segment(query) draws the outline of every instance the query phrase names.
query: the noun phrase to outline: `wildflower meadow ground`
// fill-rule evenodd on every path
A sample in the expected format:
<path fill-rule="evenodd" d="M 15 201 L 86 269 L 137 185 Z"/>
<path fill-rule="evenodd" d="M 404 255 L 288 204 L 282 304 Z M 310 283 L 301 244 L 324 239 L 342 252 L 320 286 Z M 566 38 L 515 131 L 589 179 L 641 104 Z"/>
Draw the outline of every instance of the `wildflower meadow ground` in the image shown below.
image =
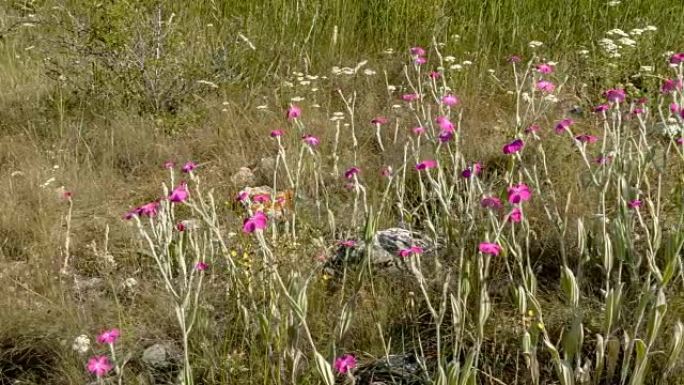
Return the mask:
<path fill-rule="evenodd" d="M 0 9 L 0 136 L 0 173 L 5 181 L 0 218 L 0 320 L 0 384 L 352 384 L 363 385 L 588 384 L 682 384 L 684 376 L 684 177 L 684 5 L 666 1 L 579 1 L 574 6 L 548 2 L 467 1 L 452 5 L 438 1 L 332 2 L 281 1 L 183 3 L 170 1 L 84 2 L 49 0 L 6 2 Z"/>

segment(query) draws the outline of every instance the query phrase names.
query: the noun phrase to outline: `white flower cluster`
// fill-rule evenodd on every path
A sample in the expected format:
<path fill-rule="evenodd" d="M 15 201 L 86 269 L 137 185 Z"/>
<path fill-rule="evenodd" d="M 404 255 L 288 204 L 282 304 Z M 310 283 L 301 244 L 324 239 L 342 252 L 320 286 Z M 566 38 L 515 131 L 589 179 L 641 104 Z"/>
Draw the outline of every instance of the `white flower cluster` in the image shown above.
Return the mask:
<path fill-rule="evenodd" d="M 599 45 L 607 55 L 609 58 L 618 58 L 622 56 L 621 50 L 624 48 L 632 48 L 637 46 L 637 41 L 634 39 L 648 32 L 656 31 L 657 27 L 649 25 L 643 28 L 634 28 L 628 33 L 623 30 L 618 28 L 607 31 L 606 34 L 608 37 L 600 39 L 598 42 Z"/>
<path fill-rule="evenodd" d="M 333 66 L 331 69 L 331 73 L 336 76 L 345 75 L 355 75 L 367 64 L 367 60 L 359 62 L 354 68 L 349 67 L 345 67 Z M 371 76 L 376 75 L 376 71 L 369 68 L 365 68 L 362 73 L 367 76 Z M 387 51 L 384 52 L 387 53 Z"/>

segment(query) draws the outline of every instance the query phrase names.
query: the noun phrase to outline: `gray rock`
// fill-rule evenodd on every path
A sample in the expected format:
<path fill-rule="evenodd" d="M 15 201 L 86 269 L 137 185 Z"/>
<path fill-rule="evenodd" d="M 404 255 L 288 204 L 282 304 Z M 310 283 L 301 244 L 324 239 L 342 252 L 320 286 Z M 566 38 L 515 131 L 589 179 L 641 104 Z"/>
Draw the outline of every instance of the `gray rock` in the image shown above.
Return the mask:
<path fill-rule="evenodd" d="M 178 352 L 174 347 L 167 344 L 160 343 L 156 343 L 147 348 L 143 351 L 141 359 L 144 364 L 153 369 L 160 370 L 171 368 L 177 364 L 178 360 Z"/>
<path fill-rule="evenodd" d="M 256 180 L 256 176 L 254 174 L 252 170 L 246 167 L 241 167 L 236 173 L 231 176 L 231 182 L 235 185 L 239 187 L 243 187 L 248 186 L 255 184 Z"/>
<path fill-rule="evenodd" d="M 420 247 L 427 253 L 433 251 L 436 247 L 435 243 L 427 237 L 418 232 L 408 230 L 400 228 L 391 228 L 383 230 L 377 231 L 372 241 L 370 258 L 371 265 L 375 268 L 385 268 L 394 267 L 400 265 L 403 259 L 397 255 L 401 250 L 416 246 Z M 327 263 L 326 268 L 331 273 L 344 267 L 345 263 L 348 266 L 357 265 L 364 261 L 367 247 L 364 241 L 356 241 L 356 245 L 352 247 L 340 245 L 335 253 Z"/>
<path fill-rule="evenodd" d="M 357 379 L 357 385 L 389 385 L 393 384 L 416 385 L 426 385 L 431 383 L 429 379 L 425 374 L 415 355 L 413 354 L 393 354 L 376 360 L 360 366 L 354 374 Z"/>

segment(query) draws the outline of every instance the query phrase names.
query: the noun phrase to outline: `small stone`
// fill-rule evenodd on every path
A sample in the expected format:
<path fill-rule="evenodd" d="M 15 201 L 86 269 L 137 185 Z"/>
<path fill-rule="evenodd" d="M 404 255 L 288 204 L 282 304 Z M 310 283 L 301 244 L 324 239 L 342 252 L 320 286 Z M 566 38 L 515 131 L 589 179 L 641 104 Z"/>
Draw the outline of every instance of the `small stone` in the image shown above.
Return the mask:
<path fill-rule="evenodd" d="M 161 343 L 157 343 L 145 349 L 142 354 L 142 362 L 146 365 L 154 369 L 167 369 L 174 365 L 176 360 L 176 356 L 173 352 L 170 346 Z"/>
<path fill-rule="evenodd" d="M 231 182 L 235 185 L 240 187 L 249 186 L 255 184 L 256 178 L 252 170 L 246 167 L 241 167 L 231 178 Z"/>

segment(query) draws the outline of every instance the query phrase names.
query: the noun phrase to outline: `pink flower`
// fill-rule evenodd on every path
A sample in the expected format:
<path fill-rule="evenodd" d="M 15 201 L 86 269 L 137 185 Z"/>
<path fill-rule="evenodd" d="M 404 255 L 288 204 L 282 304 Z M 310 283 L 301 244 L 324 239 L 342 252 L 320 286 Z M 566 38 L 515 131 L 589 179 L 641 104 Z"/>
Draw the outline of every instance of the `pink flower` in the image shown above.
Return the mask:
<path fill-rule="evenodd" d="M 676 143 L 681 145 L 684 144 L 684 137 L 681 137 L 677 139 L 676 142 Z"/>
<path fill-rule="evenodd" d="M 356 241 L 352 239 L 348 239 L 348 240 L 341 241 L 340 240 L 339 245 L 346 248 L 354 248 L 357 244 L 357 242 Z"/>
<path fill-rule="evenodd" d="M 266 193 L 261 193 L 263 194 L 256 194 L 252 197 L 252 201 L 256 203 L 262 204 L 267 203 L 271 201 L 271 199 L 270 195 Z"/>
<path fill-rule="evenodd" d="M 158 201 L 154 201 L 143 205 L 136 209 L 135 210 L 135 214 L 142 216 L 153 217 L 157 215 L 158 210 L 159 206 L 159 202 Z"/>
<path fill-rule="evenodd" d="M 526 184 L 521 183 L 521 184 L 514 185 L 510 186 L 507 190 L 508 196 L 508 201 L 512 204 L 518 204 L 522 202 L 529 201 L 531 197 L 531 192 L 529 188 Z"/>
<path fill-rule="evenodd" d="M 455 125 L 445 116 L 437 116 L 435 120 L 435 121 L 438 125 L 443 131 L 451 131 L 455 130 Z"/>
<path fill-rule="evenodd" d="M 420 126 L 412 128 L 412 132 L 416 135 L 423 135 L 421 134 L 425 133 L 425 128 Z"/>
<path fill-rule="evenodd" d="M 402 100 L 406 102 L 411 102 L 415 101 L 419 99 L 419 95 L 415 93 L 406 93 L 408 94 L 403 94 L 401 97 Z"/>
<path fill-rule="evenodd" d="M 608 102 L 615 103 L 619 103 L 624 101 L 626 96 L 624 89 L 609 89 L 604 92 L 603 95 L 608 101 Z"/>
<path fill-rule="evenodd" d="M 595 159 L 595 163 L 596 163 L 599 165 L 605 165 L 609 163 L 612 158 L 613 157 L 609 156 L 600 155 Z"/>
<path fill-rule="evenodd" d="M 390 177 L 392 174 L 392 167 L 390 166 L 386 166 L 382 167 L 380 174 L 384 177 Z"/>
<path fill-rule="evenodd" d="M 197 168 L 197 166 L 194 162 L 190 161 L 187 161 L 183 166 L 181 170 L 185 173 L 189 173 L 193 171 L 193 170 Z"/>
<path fill-rule="evenodd" d="M 375 125 L 383 125 L 388 123 L 389 121 L 386 117 L 382 116 L 378 116 L 371 120 L 371 123 Z"/>
<path fill-rule="evenodd" d="M 643 114 L 645 111 L 644 109 L 639 107 L 636 107 L 632 109 L 631 114 L 636 116 L 637 115 Z"/>
<path fill-rule="evenodd" d="M 525 133 L 528 134 L 534 133 L 538 131 L 539 131 L 540 128 L 539 125 L 535 124 L 533 124 L 531 125 L 525 129 Z"/>
<path fill-rule="evenodd" d="M 421 56 L 414 58 L 414 63 L 418 65 L 426 64 L 427 60 L 425 57 Z"/>
<path fill-rule="evenodd" d="M 248 218 L 244 220 L 243 227 L 243 232 L 248 233 L 252 233 L 257 230 L 262 230 L 266 228 L 268 219 L 266 215 L 262 212 L 258 211 Z"/>
<path fill-rule="evenodd" d="M 646 97 L 640 97 L 634 102 L 638 105 L 643 105 L 648 103 L 648 98 Z"/>
<path fill-rule="evenodd" d="M 416 246 L 412 246 L 409 248 L 400 250 L 398 253 L 399 257 L 405 258 L 409 257 L 413 255 L 419 255 L 423 253 L 423 249 L 420 247 Z"/>
<path fill-rule="evenodd" d="M 422 170 L 426 170 L 431 169 L 437 167 L 437 161 L 433 160 L 424 160 L 415 165 L 415 169 L 419 171 Z"/>
<path fill-rule="evenodd" d="M 481 253 L 491 255 L 498 256 L 500 253 L 502 249 L 498 244 L 494 243 L 493 243 L 484 242 L 480 243 L 478 248 Z"/>
<path fill-rule="evenodd" d="M 237 201 L 242 202 L 246 201 L 249 197 L 249 193 L 246 191 L 242 191 L 240 192 L 239 192 L 236 198 Z"/>
<path fill-rule="evenodd" d="M 557 134 L 561 134 L 566 130 L 572 125 L 574 124 L 574 123 L 573 119 L 567 118 L 560 121 L 555 125 L 554 129 Z"/>
<path fill-rule="evenodd" d="M 510 223 L 517 223 L 521 222 L 523 216 L 522 211 L 519 207 L 515 207 L 507 216 L 507 221 Z"/>
<path fill-rule="evenodd" d="M 102 377 L 106 375 L 113 367 L 109 360 L 106 356 L 102 355 L 100 356 L 95 356 L 89 359 L 87 365 L 87 369 L 90 373 L 94 374 L 98 377 Z"/>
<path fill-rule="evenodd" d="M 351 167 L 345 171 L 344 176 L 347 179 L 351 179 L 360 172 L 360 169 L 358 167 L 354 166 L 352 167 Z"/>
<path fill-rule="evenodd" d="M 574 138 L 578 141 L 584 143 L 590 143 L 588 144 L 594 143 L 598 141 L 598 137 L 592 135 L 584 134 L 580 134 L 582 135 L 578 135 Z"/>
<path fill-rule="evenodd" d="M 544 93 L 551 93 L 555 90 L 555 86 L 552 82 L 544 80 L 541 80 L 536 83 L 536 88 L 540 91 Z"/>
<path fill-rule="evenodd" d="M 411 47 L 410 50 L 411 55 L 416 56 L 425 56 L 426 54 L 426 53 L 425 49 L 419 46 L 414 46 L 416 47 Z"/>
<path fill-rule="evenodd" d="M 181 182 L 181 184 L 174 189 L 170 194 L 168 198 L 171 202 L 175 203 L 179 203 L 183 202 L 187 199 L 189 195 L 189 191 L 188 191 L 186 182 Z"/>
<path fill-rule="evenodd" d="M 452 107 L 458 104 L 460 101 L 457 96 L 450 94 L 448 94 L 443 97 L 442 98 L 441 100 L 443 104 L 449 107 Z"/>
<path fill-rule="evenodd" d="M 607 110 L 611 107 L 607 104 L 601 104 L 595 107 L 594 107 L 593 111 L 597 113 L 608 111 Z"/>
<path fill-rule="evenodd" d="M 506 60 L 510 63 L 518 63 L 522 60 L 520 56 L 516 55 L 512 55 Z"/>
<path fill-rule="evenodd" d="M 180 232 L 184 232 L 186 230 L 187 226 L 182 222 L 178 222 L 176 225 L 176 230 Z"/>
<path fill-rule="evenodd" d="M 536 70 L 540 73 L 545 74 L 549 74 L 553 72 L 554 70 L 553 66 L 550 65 L 545 63 L 541 63 L 536 66 Z"/>
<path fill-rule="evenodd" d="M 518 152 L 521 151 L 524 146 L 524 142 L 520 139 L 517 139 L 503 146 L 503 153 L 508 155 L 509 154 L 513 154 Z"/>
<path fill-rule="evenodd" d="M 496 197 L 483 197 L 480 203 L 481 207 L 495 210 L 499 210 L 503 207 L 500 199 Z"/>
<path fill-rule="evenodd" d="M 668 94 L 676 90 L 678 91 L 682 89 L 682 81 L 679 79 L 665 79 L 662 84 L 661 87 L 661 93 Z"/>
<path fill-rule="evenodd" d="M 120 335 L 120 330 L 116 328 L 113 328 L 109 330 L 106 330 L 98 335 L 96 339 L 98 343 L 103 344 L 114 344 L 119 339 Z"/>
<path fill-rule="evenodd" d="M 438 136 L 438 140 L 443 143 L 445 143 L 452 140 L 454 137 L 454 131 L 452 130 L 442 130 Z"/>
<path fill-rule="evenodd" d="M 281 136 L 284 135 L 284 130 L 280 129 L 275 129 L 277 130 L 273 130 L 270 132 L 270 136 L 273 138 L 276 138 Z"/>
<path fill-rule="evenodd" d="M 436 71 L 432 71 L 427 75 L 432 79 L 438 79 L 442 76 L 440 72 Z"/>
<path fill-rule="evenodd" d="M 684 52 L 679 52 L 681 53 L 676 53 L 671 56 L 669 60 L 670 64 L 672 64 L 676 65 L 681 63 L 684 62 Z"/>
<path fill-rule="evenodd" d="M 300 117 L 302 112 L 301 113 L 301 108 L 296 105 L 290 105 L 290 106 L 287 110 L 286 114 L 286 118 L 291 121 Z"/>
<path fill-rule="evenodd" d="M 352 355 L 347 354 L 342 356 L 335 359 L 334 363 L 334 367 L 337 372 L 341 374 L 345 374 L 352 370 L 357 366 L 357 362 L 356 358 Z"/>
<path fill-rule="evenodd" d="M 472 167 L 468 167 L 461 172 L 461 176 L 464 178 L 468 179 L 474 176 L 481 174 L 482 168 L 481 163 L 477 162 L 472 165 Z"/>
<path fill-rule="evenodd" d="M 163 163 L 163 167 L 166 169 L 173 169 L 175 166 L 175 162 L 171 160 L 168 160 Z"/>
<path fill-rule="evenodd" d="M 642 203 L 642 201 L 638 199 L 633 199 L 628 202 L 627 205 L 630 209 L 637 209 L 641 207 Z"/>
<path fill-rule="evenodd" d="M 303 136 L 302 139 L 305 143 L 311 147 L 315 147 L 319 145 L 320 144 L 320 140 L 316 137 L 312 135 L 307 134 Z"/>
<path fill-rule="evenodd" d="M 200 261 L 195 264 L 195 269 L 198 271 L 203 271 L 207 270 L 209 266 L 207 263 Z"/>
<path fill-rule="evenodd" d="M 678 114 L 681 110 L 681 107 L 676 103 L 671 103 L 669 106 L 670 111 L 674 114 Z"/>

